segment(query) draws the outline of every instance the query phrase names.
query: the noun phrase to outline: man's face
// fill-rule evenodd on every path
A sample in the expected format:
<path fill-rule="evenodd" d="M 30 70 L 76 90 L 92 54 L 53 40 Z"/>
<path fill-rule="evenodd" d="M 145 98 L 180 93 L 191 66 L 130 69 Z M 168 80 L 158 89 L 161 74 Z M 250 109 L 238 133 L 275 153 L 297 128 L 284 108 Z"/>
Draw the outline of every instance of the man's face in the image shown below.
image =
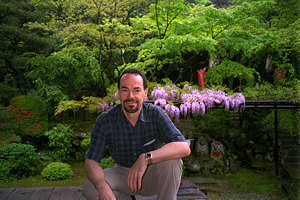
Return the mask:
<path fill-rule="evenodd" d="M 141 76 L 136 74 L 124 74 L 120 80 L 120 87 L 118 92 L 120 101 L 122 106 L 123 110 L 128 113 L 135 113 L 141 110 L 141 106 L 144 99 L 147 95 L 148 89 L 144 90 L 143 84 L 143 80 Z"/>

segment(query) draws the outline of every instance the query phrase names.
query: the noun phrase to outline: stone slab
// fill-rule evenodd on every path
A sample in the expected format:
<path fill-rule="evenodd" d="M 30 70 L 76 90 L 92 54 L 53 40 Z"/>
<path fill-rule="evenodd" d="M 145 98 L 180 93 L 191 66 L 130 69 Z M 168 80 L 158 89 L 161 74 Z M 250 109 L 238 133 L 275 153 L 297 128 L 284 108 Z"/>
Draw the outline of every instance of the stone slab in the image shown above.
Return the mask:
<path fill-rule="evenodd" d="M 3 188 L 5 189 L 0 189 L 0 200 L 6 200 L 9 196 L 11 194 L 17 189 L 14 188 Z"/>
<path fill-rule="evenodd" d="M 82 194 L 82 187 L 80 186 L 72 186 L 70 187 L 55 187 L 49 199 L 50 200 L 86 200 L 86 199 Z"/>

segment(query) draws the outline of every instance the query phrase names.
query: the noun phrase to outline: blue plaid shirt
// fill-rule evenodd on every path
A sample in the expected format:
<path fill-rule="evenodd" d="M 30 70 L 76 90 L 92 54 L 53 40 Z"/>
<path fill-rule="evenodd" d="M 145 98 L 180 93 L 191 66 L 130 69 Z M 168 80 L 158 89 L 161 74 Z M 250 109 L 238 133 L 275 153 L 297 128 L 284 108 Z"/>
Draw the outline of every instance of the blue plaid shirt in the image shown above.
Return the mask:
<path fill-rule="evenodd" d="M 184 137 L 174 125 L 164 110 L 157 106 L 144 102 L 137 122 L 134 127 L 133 127 L 124 114 L 120 104 L 109 110 L 103 113 L 97 118 L 95 126 L 93 130 L 89 149 L 86 155 L 86 159 L 91 159 L 100 162 L 105 150 L 105 146 L 107 145 L 111 156 L 115 160 L 118 165 L 130 168 L 136 161 L 140 154 L 148 152 L 160 148 L 163 144 L 178 141 L 186 141 Z"/>

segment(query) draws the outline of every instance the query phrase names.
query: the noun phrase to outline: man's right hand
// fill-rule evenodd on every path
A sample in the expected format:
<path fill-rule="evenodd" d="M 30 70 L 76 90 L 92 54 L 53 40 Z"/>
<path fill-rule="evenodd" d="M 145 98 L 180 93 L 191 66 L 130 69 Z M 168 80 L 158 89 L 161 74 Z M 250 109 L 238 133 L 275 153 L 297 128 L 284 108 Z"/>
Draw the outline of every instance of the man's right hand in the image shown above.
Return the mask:
<path fill-rule="evenodd" d="M 100 183 L 97 187 L 97 191 L 99 196 L 99 200 L 116 200 L 116 198 L 114 194 L 108 184 L 104 181 Z"/>

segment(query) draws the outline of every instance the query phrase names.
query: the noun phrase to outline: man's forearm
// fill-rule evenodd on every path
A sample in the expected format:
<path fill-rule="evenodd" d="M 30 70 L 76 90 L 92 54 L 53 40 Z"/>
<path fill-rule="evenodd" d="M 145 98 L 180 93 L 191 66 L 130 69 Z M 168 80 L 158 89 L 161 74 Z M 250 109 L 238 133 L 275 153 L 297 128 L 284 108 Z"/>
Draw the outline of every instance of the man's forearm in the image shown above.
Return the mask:
<path fill-rule="evenodd" d="M 173 142 L 166 144 L 162 147 L 161 148 L 154 151 L 151 151 L 152 155 L 152 162 L 154 163 L 158 163 L 163 161 L 176 159 L 184 157 L 189 155 L 191 151 L 190 152 L 190 148 L 187 142 Z"/>
<path fill-rule="evenodd" d="M 105 183 L 104 174 L 102 169 L 99 165 L 98 162 L 97 162 L 93 160 L 86 159 L 85 164 L 85 172 L 87 176 L 87 177 L 94 185 L 97 189 L 104 181 Z"/>
<path fill-rule="evenodd" d="M 99 197 L 99 199 L 104 200 L 115 200 L 116 198 L 113 192 L 108 184 L 105 180 L 103 171 L 102 169 L 96 161 L 92 160 L 86 159 L 85 164 L 85 171 L 88 178 L 94 185 L 98 193 Z"/>

